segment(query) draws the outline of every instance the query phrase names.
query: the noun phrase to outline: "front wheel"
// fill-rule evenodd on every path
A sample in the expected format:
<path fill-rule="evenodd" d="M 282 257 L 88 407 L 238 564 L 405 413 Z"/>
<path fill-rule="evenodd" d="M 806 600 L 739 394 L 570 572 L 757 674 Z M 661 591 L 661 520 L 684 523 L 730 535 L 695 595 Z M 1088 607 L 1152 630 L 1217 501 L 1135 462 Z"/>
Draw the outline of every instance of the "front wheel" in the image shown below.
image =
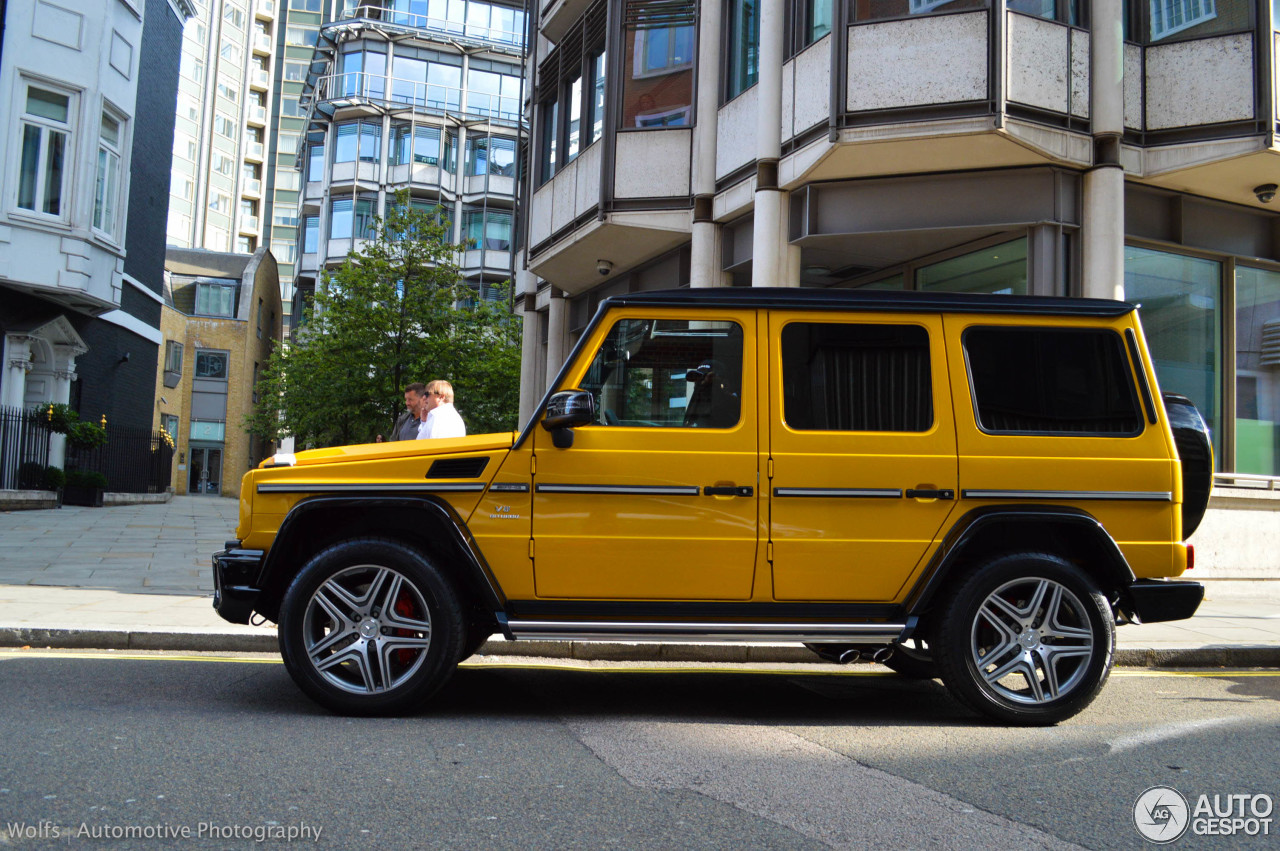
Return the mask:
<path fill-rule="evenodd" d="M 1031 726 L 1055 724 L 1080 712 L 1095 698 L 1111 672 L 1115 644 L 1114 621 L 1109 604 L 1090 577 L 1058 557 L 1046 554 L 1020 554 L 1002 557 L 966 579 L 945 606 L 932 649 L 944 682 L 957 698 L 972 709 L 1003 723 Z"/>
<path fill-rule="evenodd" d="M 450 676 L 462 650 L 463 630 L 460 605 L 453 587 L 423 555 L 397 542 L 380 539 L 361 539 L 332 546 L 311 559 L 291 584 L 282 601 L 278 640 L 285 666 L 298 686 L 317 702 L 336 713 L 354 715 L 386 715 L 412 710 L 433 694 Z"/>

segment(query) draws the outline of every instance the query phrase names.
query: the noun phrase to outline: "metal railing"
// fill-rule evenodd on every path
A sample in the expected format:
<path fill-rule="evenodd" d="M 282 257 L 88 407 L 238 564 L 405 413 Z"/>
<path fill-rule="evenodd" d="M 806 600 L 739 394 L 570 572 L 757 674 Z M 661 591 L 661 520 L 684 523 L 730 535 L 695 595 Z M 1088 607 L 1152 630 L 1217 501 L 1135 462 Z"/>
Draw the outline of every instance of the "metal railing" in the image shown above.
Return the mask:
<path fill-rule="evenodd" d="M 1233 473 L 1214 473 L 1214 487 L 1225 486 L 1270 491 L 1280 490 L 1280 478 L 1262 475 Z"/>
<path fill-rule="evenodd" d="M 490 118 L 498 121 L 516 124 L 522 122 L 519 100 L 515 98 L 464 90 L 459 88 L 362 72 L 348 72 L 329 75 L 318 80 L 316 86 L 316 100 L 326 101 L 347 98 L 359 99 L 394 105 L 410 105 L 430 110 Z"/>
<path fill-rule="evenodd" d="M 422 29 L 489 43 L 523 49 L 524 30 L 514 31 L 411 13 L 375 5 L 361 5 L 342 10 L 339 19 L 365 18 L 408 28 Z"/>
<path fill-rule="evenodd" d="M 51 431 L 46 417 L 42 418 L 39 409 L 3 407 L 0 411 L 0 489 L 9 490 L 18 489 L 22 490 L 43 489 L 43 469 L 47 463 Z"/>
<path fill-rule="evenodd" d="M 94 449 L 79 449 L 68 445 L 66 453 L 66 469 L 99 472 L 106 476 L 108 492 L 147 493 L 164 492 L 171 483 L 173 452 L 163 432 L 141 427 L 107 425 L 107 443 Z"/>

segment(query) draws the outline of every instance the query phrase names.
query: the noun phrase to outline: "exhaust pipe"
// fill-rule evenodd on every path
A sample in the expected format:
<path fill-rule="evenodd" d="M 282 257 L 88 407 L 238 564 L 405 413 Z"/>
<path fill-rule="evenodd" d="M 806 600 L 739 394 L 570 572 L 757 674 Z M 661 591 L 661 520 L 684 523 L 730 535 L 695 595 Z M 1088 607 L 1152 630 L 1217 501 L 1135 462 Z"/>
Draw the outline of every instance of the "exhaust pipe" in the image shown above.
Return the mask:
<path fill-rule="evenodd" d="M 852 648 L 840 653 L 836 661 L 840 664 L 849 664 L 859 661 L 862 657 L 862 651 L 856 648 Z"/>
<path fill-rule="evenodd" d="M 875 650 L 871 655 L 871 660 L 876 663 L 883 664 L 889 660 L 893 655 L 894 651 L 894 647 L 882 647 Z"/>

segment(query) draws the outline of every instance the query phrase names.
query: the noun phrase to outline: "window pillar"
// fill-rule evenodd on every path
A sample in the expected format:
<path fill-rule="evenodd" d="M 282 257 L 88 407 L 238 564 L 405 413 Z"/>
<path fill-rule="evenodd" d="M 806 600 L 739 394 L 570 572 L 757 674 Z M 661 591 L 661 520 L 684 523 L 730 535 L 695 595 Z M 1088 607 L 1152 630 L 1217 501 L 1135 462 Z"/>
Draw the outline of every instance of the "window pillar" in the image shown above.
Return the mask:
<path fill-rule="evenodd" d="M 521 378 L 518 423 L 523 424 L 532 416 L 534 407 L 540 399 L 544 388 L 533 366 L 537 361 L 539 318 L 536 308 L 537 277 L 527 269 L 518 268 L 516 275 L 518 297 L 522 305 L 523 325 L 521 364 Z M 522 256 L 517 267 L 525 265 Z"/>

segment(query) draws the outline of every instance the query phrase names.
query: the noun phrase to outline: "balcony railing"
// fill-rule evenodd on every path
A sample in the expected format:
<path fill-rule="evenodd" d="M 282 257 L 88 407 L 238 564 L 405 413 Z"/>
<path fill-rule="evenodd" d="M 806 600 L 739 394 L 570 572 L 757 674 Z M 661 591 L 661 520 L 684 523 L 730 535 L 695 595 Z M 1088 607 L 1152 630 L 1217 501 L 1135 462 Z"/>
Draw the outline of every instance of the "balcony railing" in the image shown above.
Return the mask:
<path fill-rule="evenodd" d="M 422 29 L 522 50 L 524 42 L 524 31 L 512 31 L 500 28 L 482 26 L 387 8 L 377 5 L 362 5 L 342 10 L 340 19 L 362 18 L 379 21 L 408 28 Z"/>
<path fill-rule="evenodd" d="M 242 194 L 260 197 L 262 184 L 260 179 L 256 178 L 247 178 L 244 182 Z"/>
<path fill-rule="evenodd" d="M 256 33 L 253 42 L 253 49 L 260 52 L 271 54 L 272 50 L 271 38 L 264 33 Z"/>
<path fill-rule="evenodd" d="M 247 122 L 265 126 L 267 122 L 267 115 L 265 107 L 261 106 L 250 106 L 247 111 Z"/>
<path fill-rule="evenodd" d="M 256 216 L 242 216 L 239 231 L 242 234 L 254 234 L 258 233 L 259 227 L 259 218 Z"/>
<path fill-rule="evenodd" d="M 323 77 L 316 83 L 317 99 L 324 101 L 347 99 L 358 99 L 393 105 L 411 105 L 428 110 L 486 117 L 503 122 L 518 123 L 522 120 L 519 99 L 478 92 L 465 92 L 458 88 L 359 72 L 351 72 Z"/>
<path fill-rule="evenodd" d="M 254 159 L 258 161 L 263 161 L 265 154 L 265 147 L 263 142 L 247 142 L 245 146 L 245 157 L 249 159 Z"/>
<path fill-rule="evenodd" d="M 261 68 L 252 70 L 249 76 L 250 84 L 253 86 L 264 89 L 270 89 L 270 84 L 269 73 L 265 70 Z"/>

